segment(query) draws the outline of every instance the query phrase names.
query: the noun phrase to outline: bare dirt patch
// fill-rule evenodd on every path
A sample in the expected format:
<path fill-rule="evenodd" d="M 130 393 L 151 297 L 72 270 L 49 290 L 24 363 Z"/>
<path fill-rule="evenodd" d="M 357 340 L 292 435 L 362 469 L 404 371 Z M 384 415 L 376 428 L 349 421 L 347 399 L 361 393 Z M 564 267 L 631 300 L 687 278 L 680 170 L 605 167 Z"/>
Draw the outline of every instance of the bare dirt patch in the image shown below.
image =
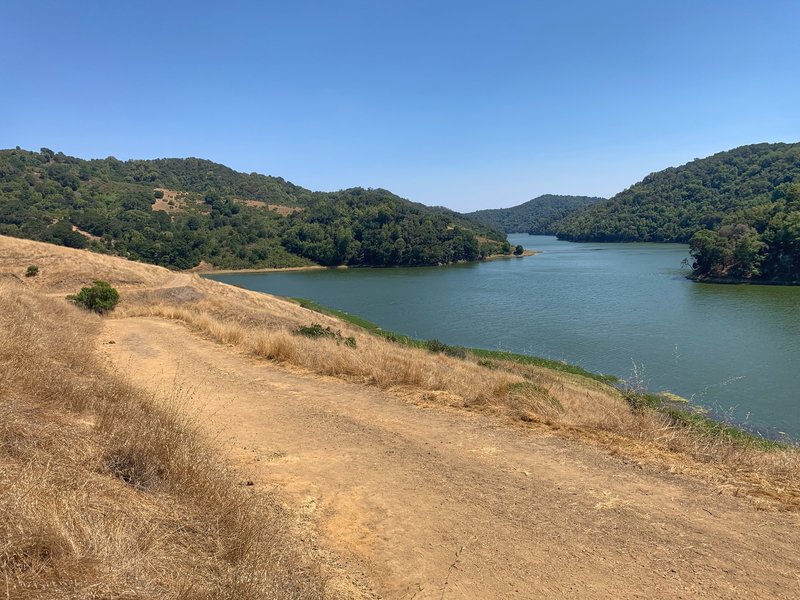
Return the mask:
<path fill-rule="evenodd" d="M 96 241 L 98 240 L 102 240 L 102 238 L 94 235 L 86 231 L 81 229 L 74 225 L 72 225 L 72 232 L 76 232 L 85 237 Z"/>
<path fill-rule="evenodd" d="M 164 188 L 155 188 L 155 191 L 161 192 L 164 196 L 155 199 L 151 207 L 152 211 L 161 211 L 169 213 L 173 213 L 185 211 L 190 204 L 201 205 L 205 205 L 205 201 L 196 194 L 186 192 L 171 190 Z M 205 214 L 210 211 L 203 209 L 200 210 Z"/>
<path fill-rule="evenodd" d="M 240 202 L 247 206 L 252 207 L 264 208 L 285 217 L 298 212 L 305 210 L 301 207 L 288 206 L 284 205 L 272 204 L 266 202 L 253 199 L 236 199 Z"/>
<path fill-rule="evenodd" d="M 187 202 L 186 195 L 179 192 L 162 188 L 155 188 L 164 195 L 160 198 L 156 198 L 151 207 L 153 211 L 161 211 L 169 213 L 179 212 L 185 209 Z"/>

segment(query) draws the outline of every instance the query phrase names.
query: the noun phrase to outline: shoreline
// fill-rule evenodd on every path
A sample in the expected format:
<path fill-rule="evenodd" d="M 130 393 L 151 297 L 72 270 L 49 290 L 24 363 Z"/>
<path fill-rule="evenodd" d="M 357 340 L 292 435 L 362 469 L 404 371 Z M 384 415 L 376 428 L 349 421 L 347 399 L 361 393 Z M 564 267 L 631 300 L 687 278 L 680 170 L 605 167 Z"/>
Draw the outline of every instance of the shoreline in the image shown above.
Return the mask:
<path fill-rule="evenodd" d="M 701 276 L 697 276 L 690 274 L 685 277 L 693 282 L 710 284 L 733 285 L 751 285 L 774 286 L 800 286 L 800 280 L 793 280 L 789 281 L 781 280 L 768 280 L 741 278 L 719 277 Z"/>
<path fill-rule="evenodd" d="M 342 270 L 354 268 L 370 268 L 381 269 L 429 267 L 476 263 L 501 259 L 521 258 L 538 255 L 542 251 L 532 250 L 525 250 L 521 255 L 494 254 L 475 261 L 460 261 L 443 265 L 421 265 L 409 266 L 405 265 L 387 266 L 359 265 L 354 266 L 344 265 L 331 266 L 311 265 L 296 267 L 277 267 L 234 269 L 218 269 L 204 265 L 191 268 L 181 272 L 203 276 L 216 275 L 243 274 L 251 274 L 285 272 L 319 271 L 324 270 Z"/>
<path fill-rule="evenodd" d="M 479 262 L 493 260 L 503 259 L 518 258 L 522 258 L 537 255 L 541 253 L 541 251 L 535 250 L 531 250 L 525 249 L 521 255 L 507 254 L 496 254 L 490 255 L 481 260 L 474 262 Z"/>
<path fill-rule="evenodd" d="M 325 270 L 346 269 L 350 267 L 346 266 L 327 267 L 320 265 L 309 265 L 298 267 L 273 267 L 261 268 L 239 269 L 193 268 L 182 272 L 197 274 L 201 276 L 211 275 L 244 274 L 250 274 L 299 271 L 314 271 Z"/>

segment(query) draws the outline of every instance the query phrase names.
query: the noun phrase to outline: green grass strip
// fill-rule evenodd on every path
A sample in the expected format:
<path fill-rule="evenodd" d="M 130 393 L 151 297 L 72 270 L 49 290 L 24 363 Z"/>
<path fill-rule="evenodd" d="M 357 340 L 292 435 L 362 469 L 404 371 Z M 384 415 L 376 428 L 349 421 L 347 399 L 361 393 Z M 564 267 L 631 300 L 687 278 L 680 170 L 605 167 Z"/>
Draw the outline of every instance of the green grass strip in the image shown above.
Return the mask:
<path fill-rule="evenodd" d="M 323 314 L 336 317 L 376 335 L 397 343 L 412 347 L 427 349 L 455 356 L 465 353 L 470 354 L 479 359 L 515 362 L 519 364 L 536 366 L 581 376 L 605 383 L 613 383 L 619 381 L 616 376 L 592 373 L 578 366 L 554 360 L 544 358 L 498 350 L 490 350 L 447 345 L 437 340 L 419 340 L 403 334 L 382 329 L 376 324 L 361 317 L 342 311 L 324 306 L 312 300 L 301 298 L 288 298 L 301 306 Z"/>

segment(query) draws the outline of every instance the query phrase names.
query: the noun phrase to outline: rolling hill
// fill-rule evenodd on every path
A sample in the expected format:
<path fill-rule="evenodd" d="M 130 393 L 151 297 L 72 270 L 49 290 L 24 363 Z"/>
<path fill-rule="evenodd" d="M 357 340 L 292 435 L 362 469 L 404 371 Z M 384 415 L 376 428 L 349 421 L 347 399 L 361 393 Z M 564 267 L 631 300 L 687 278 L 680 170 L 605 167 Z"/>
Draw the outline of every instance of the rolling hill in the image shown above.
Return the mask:
<path fill-rule="evenodd" d="M 0 234 L 89 249 L 179 269 L 193 268 L 202 262 L 224 268 L 254 268 L 320 265 L 417 266 L 476 260 L 499 251 L 506 236 L 499 230 L 470 221 L 457 213 L 408 201 L 386 190 L 355 188 L 330 193 L 310 191 L 278 177 L 240 173 L 222 165 L 198 158 L 119 161 L 115 158 L 84 160 L 43 148 L 39 153 L 20 149 L 0 151 Z"/>
<path fill-rule="evenodd" d="M 744 146 L 654 173 L 603 203 L 596 204 L 554 224 L 559 239 L 574 241 L 597 241 L 620 242 L 633 241 L 688 242 L 696 231 L 707 229 L 714 229 L 724 221 L 726 215 L 771 201 L 773 193 L 782 184 L 800 180 L 800 144 L 775 143 Z"/>
<path fill-rule="evenodd" d="M 650 598 L 729 597 L 733 588 L 743 597 L 792 598 L 800 565 L 797 513 L 800 508 L 800 453 L 795 446 L 766 443 L 627 390 L 503 351 L 449 353 L 360 326 L 351 314 L 346 321 L 284 299 L 116 257 L 0 235 L 0 485 L 0 576 L 7 598 L 41 598 L 344 599 L 403 598 L 421 589 L 435 592 L 416 597 L 481 598 L 540 597 L 539 590 L 590 590 L 590 597 L 639 597 L 645 580 Z M 112 315 L 97 316 L 67 302 L 64 296 L 100 278 L 119 290 L 121 302 Z M 340 333 L 354 343 L 301 334 L 312 323 Z M 451 587 L 441 583 L 460 552 L 464 560 Z M 30 264 L 40 267 L 36 276 L 25 276 Z"/>
<path fill-rule="evenodd" d="M 602 202 L 604 198 L 595 197 L 556 195 L 547 194 L 535 198 L 517 206 L 508 208 L 480 210 L 464 215 L 475 221 L 499 229 L 508 233 L 527 233 L 543 235 L 548 235 L 554 232 L 553 227 L 554 223 L 598 202 Z"/>

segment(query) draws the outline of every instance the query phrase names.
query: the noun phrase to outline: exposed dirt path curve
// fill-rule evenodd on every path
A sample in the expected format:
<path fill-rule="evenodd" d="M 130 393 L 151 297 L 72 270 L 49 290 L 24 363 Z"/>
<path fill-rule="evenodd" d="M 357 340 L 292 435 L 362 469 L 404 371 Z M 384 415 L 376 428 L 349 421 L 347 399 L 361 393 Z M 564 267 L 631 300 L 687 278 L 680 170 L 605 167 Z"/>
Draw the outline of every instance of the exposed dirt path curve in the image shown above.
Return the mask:
<path fill-rule="evenodd" d="M 395 599 L 543 598 L 561 596 L 593 598 L 797 598 L 800 593 L 800 520 L 796 514 L 758 511 L 746 500 L 724 495 L 691 478 L 642 469 L 581 444 L 509 426 L 485 416 L 450 409 L 418 407 L 373 388 L 287 370 L 195 336 L 179 324 L 155 319 L 133 318 L 106 321 L 102 342 L 105 354 L 137 383 L 169 390 L 175 380 L 188 383 L 211 427 L 219 432 L 242 476 L 261 486 L 279 486 L 300 514 L 305 515 L 319 533 L 319 542 L 350 571 L 369 580 L 376 596 Z"/>

